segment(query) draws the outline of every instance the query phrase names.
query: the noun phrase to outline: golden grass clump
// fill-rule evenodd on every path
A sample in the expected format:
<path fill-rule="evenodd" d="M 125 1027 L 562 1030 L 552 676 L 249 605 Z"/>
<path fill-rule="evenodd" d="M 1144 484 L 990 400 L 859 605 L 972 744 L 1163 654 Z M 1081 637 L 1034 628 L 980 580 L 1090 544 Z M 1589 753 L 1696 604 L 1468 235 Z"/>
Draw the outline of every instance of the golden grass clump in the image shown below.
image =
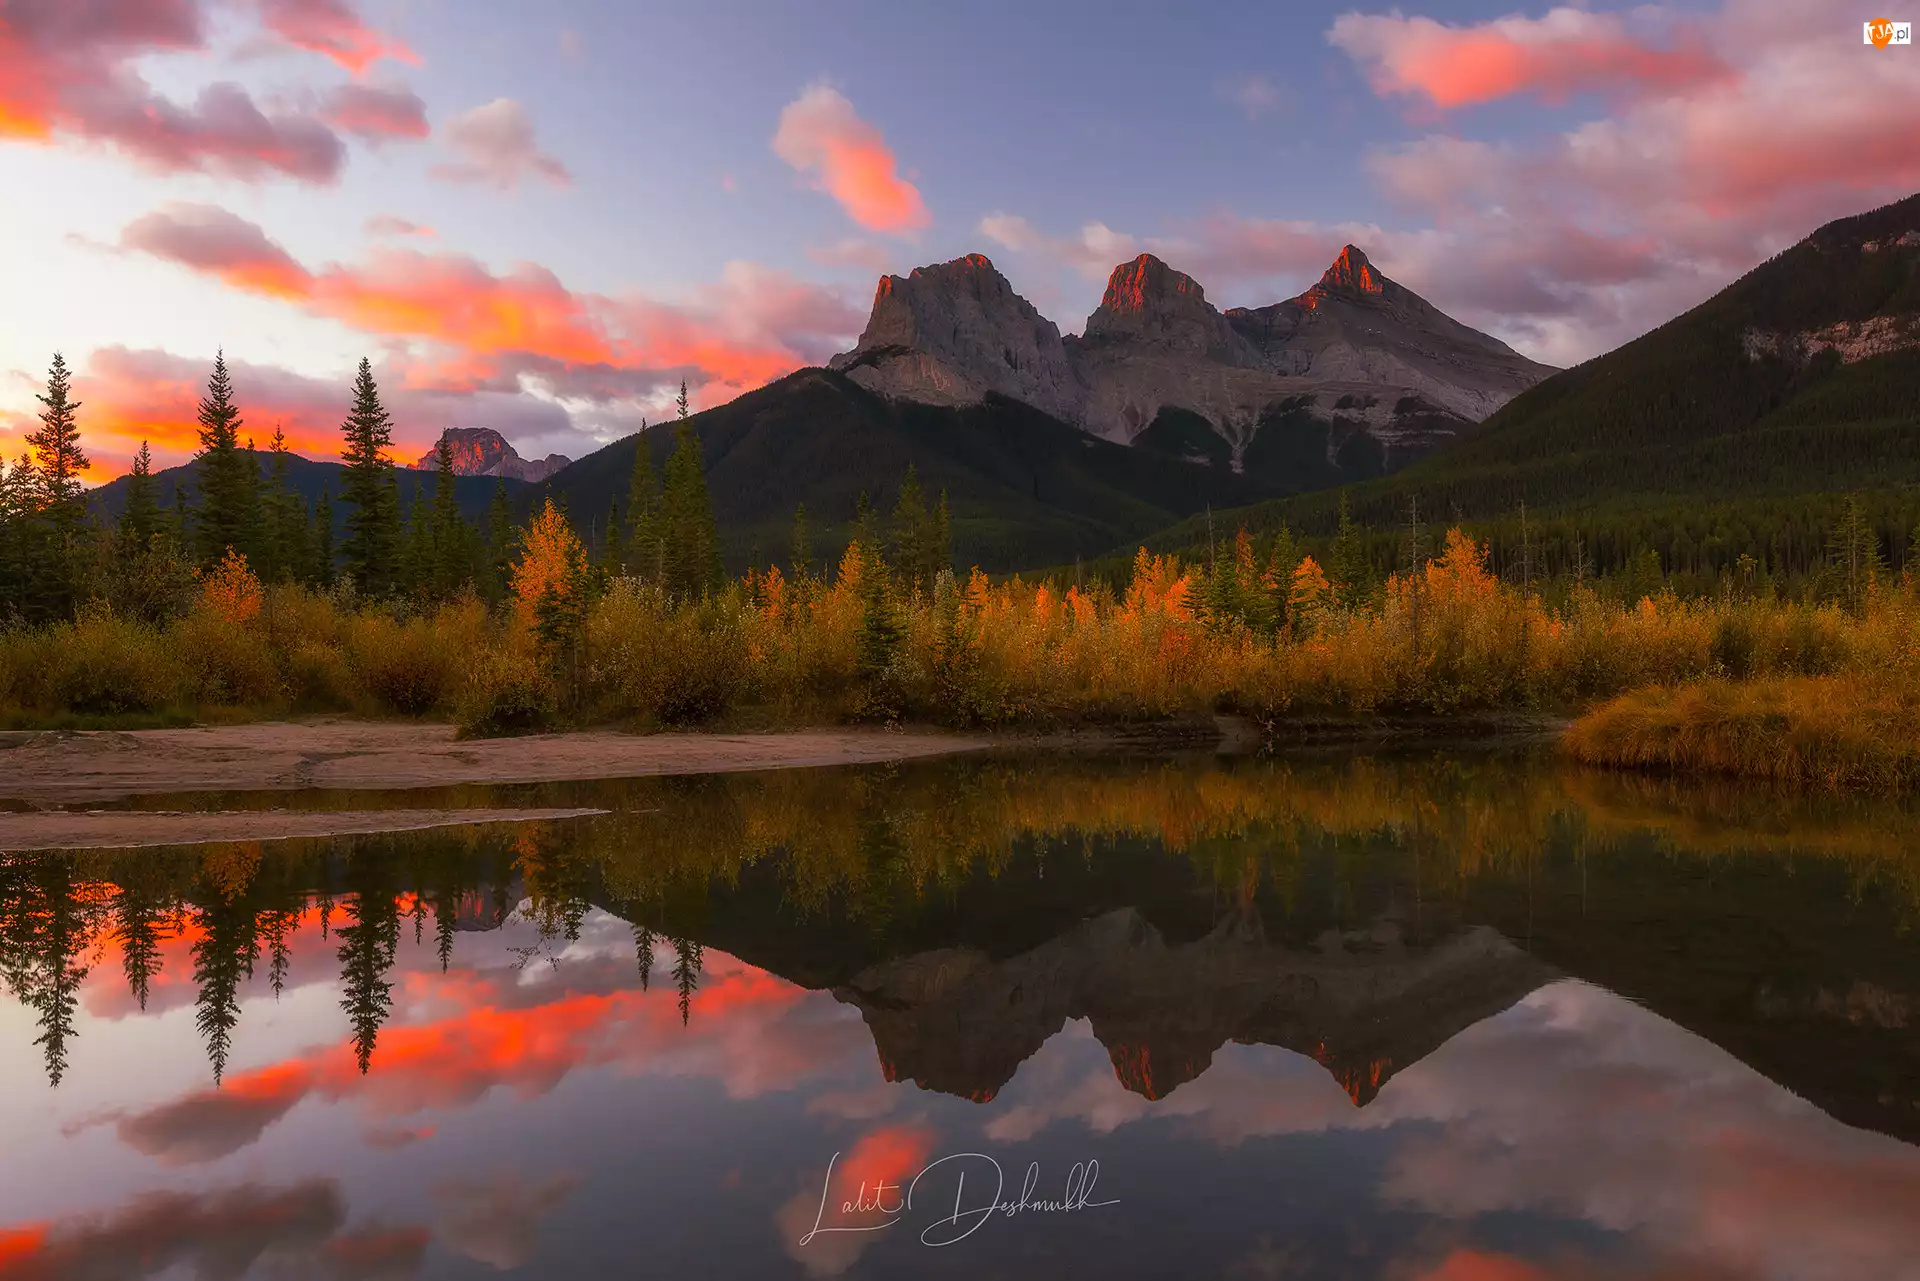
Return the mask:
<path fill-rule="evenodd" d="M 1634 690 L 1584 714 L 1562 737 L 1562 750 L 1576 760 L 1595 765 L 1746 776 L 1795 785 L 1889 789 L 1911 786 L 1920 776 L 1920 692 L 1909 684 L 1858 673 L 1837 676 L 1766 676 L 1743 682 L 1719 678 Z"/>

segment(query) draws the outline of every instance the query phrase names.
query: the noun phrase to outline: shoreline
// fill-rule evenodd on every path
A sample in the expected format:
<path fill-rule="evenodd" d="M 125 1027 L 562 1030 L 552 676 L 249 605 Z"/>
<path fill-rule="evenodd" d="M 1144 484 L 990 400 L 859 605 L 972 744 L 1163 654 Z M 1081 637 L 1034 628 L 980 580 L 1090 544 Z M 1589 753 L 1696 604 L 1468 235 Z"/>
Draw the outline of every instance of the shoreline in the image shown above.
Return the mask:
<path fill-rule="evenodd" d="M 590 808 L 325 810 L 321 811 L 90 811 L 50 810 L 0 815 L 0 852 L 120 849 L 232 842 L 254 842 L 406 832 L 451 826 L 560 820 L 601 815 L 608 811 Z"/>
<path fill-rule="evenodd" d="M 178 729 L 16 732 L 0 736 L 0 799 L 35 809 L 175 793 L 312 790 L 392 790 L 479 784 L 515 784 L 886 762 L 986 749 L 996 741 L 985 736 L 859 728 L 733 734 L 693 733 L 634 734 L 597 730 L 472 740 L 457 739 L 451 724 L 339 720 L 263 722 Z"/>

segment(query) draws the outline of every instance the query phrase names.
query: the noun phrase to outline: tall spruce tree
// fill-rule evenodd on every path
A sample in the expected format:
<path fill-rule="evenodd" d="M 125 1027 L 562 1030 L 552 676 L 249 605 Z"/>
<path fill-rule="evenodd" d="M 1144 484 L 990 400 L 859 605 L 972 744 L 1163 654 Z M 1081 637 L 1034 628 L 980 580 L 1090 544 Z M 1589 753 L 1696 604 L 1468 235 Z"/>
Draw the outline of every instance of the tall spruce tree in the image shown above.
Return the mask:
<path fill-rule="evenodd" d="M 398 568 L 400 521 L 393 463 L 387 452 L 391 444 L 391 419 L 381 403 L 369 359 L 361 359 L 354 387 L 354 404 L 342 428 L 345 441 L 341 459 L 345 465 L 341 498 L 350 508 L 345 521 L 346 533 L 342 548 L 346 571 L 363 594 L 378 595 L 394 590 Z"/>
<path fill-rule="evenodd" d="M 334 522 L 333 504 L 329 490 L 324 485 L 314 505 L 312 521 L 312 560 L 309 572 L 310 580 L 318 587 L 325 588 L 333 585 L 335 570 L 335 559 L 333 534 Z"/>
<path fill-rule="evenodd" d="M 660 494 L 652 463 L 651 451 L 647 436 L 648 427 L 644 419 L 635 439 L 635 456 L 630 476 L 627 506 L 628 540 L 623 554 L 627 574 L 657 583 L 663 574 L 664 554 L 660 537 Z"/>
<path fill-rule="evenodd" d="M 157 499 L 157 485 L 152 475 L 151 454 L 148 442 L 143 440 L 132 461 L 126 486 L 125 503 L 118 523 L 117 530 L 123 554 L 141 551 L 147 548 L 161 528 L 160 510 Z"/>
<path fill-rule="evenodd" d="M 715 518 L 705 480 L 701 443 L 689 420 L 686 386 L 683 381 L 677 402 L 679 419 L 676 429 L 676 446 L 666 468 L 666 480 L 660 506 L 661 537 L 664 566 L 664 586 L 679 597 L 694 598 L 719 585 L 724 576 Z"/>
<path fill-rule="evenodd" d="M 404 590 L 415 597 L 429 597 L 434 594 L 438 565 L 431 512 L 424 496 L 417 487 L 405 530 L 401 582 Z"/>
<path fill-rule="evenodd" d="M 470 576 L 471 538 L 458 504 L 457 485 L 451 442 L 443 432 L 435 452 L 435 488 L 433 510 L 433 540 L 435 558 L 434 593 L 439 599 L 450 599 L 461 590 Z"/>
<path fill-rule="evenodd" d="M 80 474 L 91 465 L 80 443 L 77 421 L 78 402 L 71 399 L 70 374 L 60 353 L 54 353 L 45 394 L 36 397 L 44 407 L 39 415 L 41 425 L 26 437 L 34 455 L 31 475 L 39 484 L 23 532 L 29 579 L 28 598 L 29 612 L 38 617 L 63 617 L 72 613 L 79 578 L 80 536 L 86 513 Z"/>
<path fill-rule="evenodd" d="M 937 571 L 933 516 L 928 508 L 913 465 L 909 464 L 898 495 L 893 516 L 893 543 L 896 567 L 910 596 L 930 595 L 934 575 Z"/>
<path fill-rule="evenodd" d="M 290 477 L 290 454 L 287 449 L 283 427 L 277 424 L 269 446 L 270 465 L 264 489 L 260 497 L 259 574 L 268 581 L 288 581 L 305 576 L 308 557 L 306 546 L 306 513 L 303 504 L 293 489 Z"/>
<path fill-rule="evenodd" d="M 810 527 L 807 520 L 805 505 L 797 503 L 790 541 L 789 570 L 793 579 L 797 582 L 811 577 L 815 568 Z"/>
<path fill-rule="evenodd" d="M 70 536 L 78 532 L 85 516 L 81 475 L 91 464 L 81 445 L 77 423 L 78 402 L 71 399 L 70 375 L 62 355 L 56 351 L 52 359 L 45 394 L 36 396 L 43 408 L 39 415 L 41 425 L 25 438 L 34 455 L 33 474 L 38 477 L 41 515 L 55 531 Z"/>
<path fill-rule="evenodd" d="M 1837 587 L 1837 593 L 1845 608 L 1857 612 L 1863 608 L 1873 585 L 1887 573 L 1879 536 L 1857 494 L 1848 494 L 1843 501 L 1840 514 L 1829 536 L 1828 555 L 1830 570 Z"/>
<path fill-rule="evenodd" d="M 1327 572 L 1335 598 L 1342 607 L 1350 610 L 1362 607 L 1373 594 L 1373 569 L 1367 552 L 1366 531 L 1353 520 L 1344 490 L 1340 496 L 1338 529 L 1329 551 Z"/>
<path fill-rule="evenodd" d="M 484 592 L 489 600 L 498 601 L 506 596 L 510 580 L 513 537 L 510 505 L 504 478 L 497 480 L 488 511 L 486 532 Z"/>
<path fill-rule="evenodd" d="M 255 534 L 258 514 L 258 466 L 251 449 L 241 446 L 239 435 L 242 420 L 233 399 L 233 389 L 223 352 L 217 354 L 215 365 L 198 408 L 200 502 L 196 529 L 198 558 L 205 567 L 218 563 L 230 548 L 250 557 L 257 554 Z"/>

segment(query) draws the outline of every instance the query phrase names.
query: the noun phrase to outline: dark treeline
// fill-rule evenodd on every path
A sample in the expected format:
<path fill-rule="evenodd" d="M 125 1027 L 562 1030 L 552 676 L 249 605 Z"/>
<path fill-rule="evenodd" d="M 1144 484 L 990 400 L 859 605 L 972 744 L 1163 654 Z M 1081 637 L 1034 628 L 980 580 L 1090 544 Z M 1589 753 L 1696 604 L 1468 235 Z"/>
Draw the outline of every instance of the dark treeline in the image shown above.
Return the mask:
<path fill-rule="evenodd" d="M 434 949 L 443 972 L 452 965 L 460 932 L 500 928 L 530 896 L 528 916 L 541 946 L 577 940 L 594 888 L 580 879 L 581 869 L 535 842 L 501 836 L 451 833 L 427 838 L 364 837 L 279 844 L 265 858 L 259 843 L 139 850 L 110 855 L 43 854 L 0 855 L 0 984 L 35 1015 L 38 1044 L 50 1083 L 59 1086 L 72 1056 L 80 987 L 105 951 L 116 951 L 128 993 L 143 1011 L 166 963 L 164 943 L 187 936 L 197 1024 L 215 1083 L 224 1077 L 247 986 L 261 977 L 277 998 L 287 982 L 295 939 L 305 930 L 332 944 L 340 968 L 341 1004 L 361 1072 L 368 1071 L 392 1003 L 393 974 L 403 933 Z M 684 1020 L 701 975 L 701 948 L 675 932 L 646 930 L 639 968 L 643 988 L 651 982 L 653 943 L 671 950 Z"/>
<path fill-rule="evenodd" d="M 27 438 L 28 451 L 0 471 L 0 620 L 32 625 L 71 619 L 91 601 L 121 616 L 158 624 L 189 609 L 200 577 L 234 555 L 265 585 L 287 583 L 364 600 L 396 600 L 428 608 L 470 591 L 489 603 L 500 603 L 512 589 L 512 566 L 522 539 L 504 481 L 497 486 L 483 521 L 471 521 L 457 502 L 451 451 L 443 436 L 431 482 L 419 484 L 406 508 L 392 450 L 392 423 L 367 360 L 361 360 L 342 430 L 342 472 L 338 491 L 305 501 L 288 479 L 291 456 L 279 427 L 262 450 L 246 432 L 242 393 L 218 356 L 198 408 L 197 482 L 162 494 L 147 441 L 140 443 L 116 518 L 89 512 L 80 478 L 90 464 L 81 440 L 80 415 L 64 360 L 56 353 L 41 402 L 40 427 Z M 678 400 L 677 443 L 661 478 L 654 475 L 647 450 L 638 451 L 626 503 L 582 522 L 592 569 L 658 583 L 679 596 L 698 595 L 724 582 L 718 536 L 683 383 Z"/>

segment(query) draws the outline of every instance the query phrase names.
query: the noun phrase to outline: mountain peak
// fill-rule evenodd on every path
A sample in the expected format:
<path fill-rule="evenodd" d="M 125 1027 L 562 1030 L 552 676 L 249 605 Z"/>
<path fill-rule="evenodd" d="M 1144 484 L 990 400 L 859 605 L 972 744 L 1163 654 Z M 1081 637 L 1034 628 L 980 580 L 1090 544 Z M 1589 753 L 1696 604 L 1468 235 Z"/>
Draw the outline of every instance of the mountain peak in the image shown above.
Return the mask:
<path fill-rule="evenodd" d="M 1351 244 L 1347 244 L 1321 278 L 1320 285 L 1327 289 L 1378 295 L 1385 292 L 1383 279 L 1362 250 Z"/>
<path fill-rule="evenodd" d="M 446 428 L 441 436 L 451 447 L 454 474 L 469 476 L 503 476 L 510 479 L 538 482 L 567 464 L 571 460 L 555 453 L 542 460 L 525 460 L 497 430 L 490 428 L 456 428 Z M 415 470 L 435 470 L 438 464 L 438 442 L 415 465 Z"/>
<path fill-rule="evenodd" d="M 1142 253 L 1133 260 L 1115 267 L 1111 274 L 1100 310 L 1116 314 L 1142 313 L 1162 300 L 1175 295 L 1190 296 L 1193 302 L 1205 303 L 1204 290 L 1193 278 L 1172 268 L 1151 253 Z"/>

